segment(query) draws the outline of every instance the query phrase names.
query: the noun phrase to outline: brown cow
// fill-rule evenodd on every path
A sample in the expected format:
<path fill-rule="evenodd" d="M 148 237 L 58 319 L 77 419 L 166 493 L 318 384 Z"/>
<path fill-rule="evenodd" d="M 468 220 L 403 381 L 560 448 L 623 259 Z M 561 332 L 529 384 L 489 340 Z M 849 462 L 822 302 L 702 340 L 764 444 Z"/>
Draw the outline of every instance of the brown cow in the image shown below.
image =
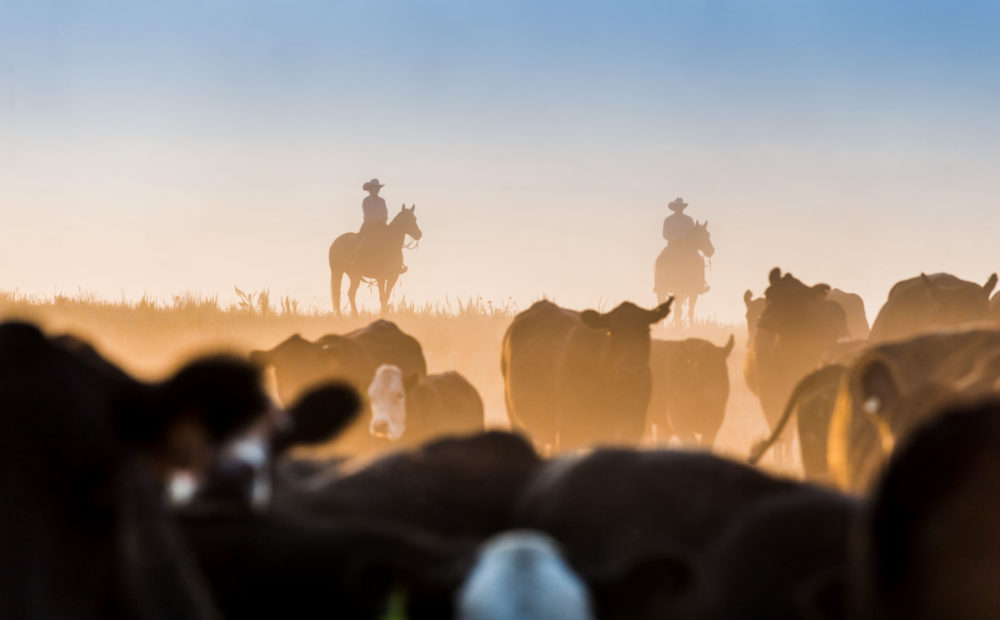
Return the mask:
<path fill-rule="evenodd" d="M 725 346 L 719 347 L 705 340 L 694 338 L 678 341 L 652 340 L 650 366 L 653 378 L 651 398 L 646 416 L 648 433 L 656 425 L 657 442 L 666 442 L 674 435 L 683 443 L 711 447 L 722 423 L 729 394 L 729 381 L 727 359 L 734 347 L 734 337 L 730 336 Z"/>
<path fill-rule="evenodd" d="M 650 326 L 662 320 L 670 311 L 672 299 L 651 310 L 645 310 L 627 301 L 604 315 L 591 309 L 581 312 L 564 309 L 548 301 L 540 301 L 516 316 L 504 336 L 501 367 L 505 380 L 505 393 L 508 413 L 515 427 L 528 433 L 539 446 L 549 445 L 555 449 L 575 449 L 600 440 L 636 445 L 641 438 L 651 390 L 650 357 Z"/>
<path fill-rule="evenodd" d="M 925 274 L 899 282 L 891 288 L 886 302 L 879 312 L 873 324 L 870 337 L 873 342 L 881 342 L 903 339 L 934 327 L 952 327 L 987 319 L 990 311 L 990 295 L 997 283 L 997 274 L 992 274 L 984 285 L 962 280 L 950 274 L 939 273 L 930 275 Z"/>
<path fill-rule="evenodd" d="M 765 304 L 756 323 L 752 346 L 747 353 L 747 375 L 753 377 L 764 414 L 770 428 L 776 427 L 793 389 L 800 379 L 819 366 L 833 345 L 849 335 L 844 309 L 837 303 L 828 299 L 829 286 L 822 284 L 807 286 L 790 274 L 782 274 L 777 267 L 769 275 L 770 285 L 765 292 Z M 787 456 L 788 442 L 778 444 L 784 448 L 782 456 Z"/>
<path fill-rule="evenodd" d="M 882 344 L 866 351 L 851 367 L 842 380 L 830 428 L 828 457 L 831 473 L 839 486 L 854 490 L 866 489 L 897 441 L 919 423 L 934 413 L 938 407 L 959 397 L 966 398 L 995 391 L 1000 383 L 1000 330 L 969 329 L 925 334 L 900 342 Z"/>

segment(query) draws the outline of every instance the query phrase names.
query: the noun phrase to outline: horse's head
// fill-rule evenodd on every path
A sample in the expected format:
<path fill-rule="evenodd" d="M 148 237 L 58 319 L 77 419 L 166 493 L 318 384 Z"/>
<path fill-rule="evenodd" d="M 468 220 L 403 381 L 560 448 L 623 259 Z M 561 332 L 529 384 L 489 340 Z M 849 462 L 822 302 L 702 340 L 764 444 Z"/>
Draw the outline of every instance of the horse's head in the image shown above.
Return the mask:
<path fill-rule="evenodd" d="M 690 235 L 692 242 L 696 249 L 701 251 L 707 257 L 712 257 L 715 250 L 710 238 L 710 234 L 708 230 L 708 220 L 703 223 L 696 221 L 695 226 Z"/>
<path fill-rule="evenodd" d="M 399 213 L 394 217 L 389 226 L 419 241 L 423 234 L 417 224 L 415 213 L 415 204 L 407 209 L 404 202 Z"/>

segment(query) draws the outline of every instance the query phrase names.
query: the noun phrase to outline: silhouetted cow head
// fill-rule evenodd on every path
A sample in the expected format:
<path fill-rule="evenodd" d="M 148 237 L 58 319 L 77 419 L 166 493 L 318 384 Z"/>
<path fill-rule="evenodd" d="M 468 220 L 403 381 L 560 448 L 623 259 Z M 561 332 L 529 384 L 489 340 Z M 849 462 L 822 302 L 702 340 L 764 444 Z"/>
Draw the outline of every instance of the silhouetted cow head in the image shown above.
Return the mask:
<path fill-rule="evenodd" d="M 662 320 L 669 314 L 673 299 L 673 297 L 652 310 L 643 309 L 630 302 L 624 302 L 610 312 L 602 314 L 593 310 L 586 310 L 581 313 L 580 319 L 589 329 L 606 331 L 609 336 L 609 363 L 616 379 L 627 379 L 637 377 L 649 372 L 650 334 L 650 326 Z"/>

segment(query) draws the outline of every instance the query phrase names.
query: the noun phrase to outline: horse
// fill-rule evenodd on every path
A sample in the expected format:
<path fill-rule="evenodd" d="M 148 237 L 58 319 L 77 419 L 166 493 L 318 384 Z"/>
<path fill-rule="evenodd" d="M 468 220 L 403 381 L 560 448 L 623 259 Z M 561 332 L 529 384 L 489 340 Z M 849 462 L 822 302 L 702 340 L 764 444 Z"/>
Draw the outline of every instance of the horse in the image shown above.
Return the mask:
<path fill-rule="evenodd" d="M 672 295 L 676 300 L 675 324 L 680 324 L 685 300 L 687 303 L 687 312 L 686 317 L 689 325 L 693 324 L 695 307 L 697 298 L 708 290 L 705 279 L 705 261 L 703 257 L 710 258 L 715 250 L 711 242 L 707 220 L 703 223 L 696 222 L 695 226 L 685 237 L 670 244 L 662 251 L 656 260 L 654 274 L 654 291 L 661 303 Z"/>
<path fill-rule="evenodd" d="M 417 225 L 414 205 L 407 209 L 405 203 L 398 214 L 385 226 L 384 230 L 373 234 L 363 247 L 359 233 L 351 232 L 340 235 L 332 243 L 329 250 L 329 263 L 331 271 L 331 294 L 334 311 L 339 317 L 342 313 L 341 296 L 342 277 L 346 274 L 349 279 L 348 296 L 353 314 L 357 315 L 356 292 L 363 278 L 372 278 L 378 286 L 382 313 L 386 313 L 392 289 L 396 283 L 403 267 L 402 252 L 406 235 L 419 242 L 423 234 Z"/>

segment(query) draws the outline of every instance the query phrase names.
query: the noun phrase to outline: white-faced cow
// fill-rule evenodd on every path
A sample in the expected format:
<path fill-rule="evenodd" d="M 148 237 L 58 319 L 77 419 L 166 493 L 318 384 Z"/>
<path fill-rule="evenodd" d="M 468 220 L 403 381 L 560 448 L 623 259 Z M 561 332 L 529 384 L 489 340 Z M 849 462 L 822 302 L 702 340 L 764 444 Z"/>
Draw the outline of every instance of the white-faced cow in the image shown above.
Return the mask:
<path fill-rule="evenodd" d="M 482 400 L 474 386 L 457 372 L 437 373 L 423 377 L 413 376 L 407 377 L 396 365 L 384 364 L 377 371 L 368 391 L 371 414 L 368 431 L 375 436 L 385 438 L 394 444 L 417 445 L 436 436 L 473 433 L 484 429 L 484 408 Z"/>
<path fill-rule="evenodd" d="M 538 445 L 564 450 L 580 448 L 599 441 L 636 445 L 641 438 L 651 390 L 650 357 L 650 326 L 662 320 L 669 313 L 672 299 L 652 310 L 645 310 L 627 301 L 604 315 L 593 310 L 579 312 L 563 309 L 548 301 L 540 301 L 515 317 L 504 336 L 501 366 L 505 381 L 505 394 L 508 412 L 514 426 L 527 432 Z"/>

